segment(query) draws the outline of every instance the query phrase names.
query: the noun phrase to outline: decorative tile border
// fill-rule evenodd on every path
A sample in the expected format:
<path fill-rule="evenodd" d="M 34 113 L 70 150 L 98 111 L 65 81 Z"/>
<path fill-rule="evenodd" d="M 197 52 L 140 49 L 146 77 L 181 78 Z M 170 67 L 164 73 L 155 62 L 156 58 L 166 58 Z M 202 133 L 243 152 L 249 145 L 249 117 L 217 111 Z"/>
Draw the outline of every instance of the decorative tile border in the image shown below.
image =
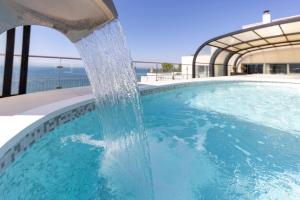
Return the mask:
<path fill-rule="evenodd" d="M 157 86 L 152 88 L 141 90 L 140 93 L 141 96 L 145 96 L 153 94 L 167 91 L 179 88 L 186 87 L 192 84 L 185 83 L 183 84 L 169 85 L 161 86 Z"/>
<path fill-rule="evenodd" d="M 0 173 L 2 172 L 9 166 L 19 157 L 30 147 L 41 138 L 48 133 L 52 131 L 59 126 L 71 121 L 85 114 L 94 110 L 95 110 L 95 104 L 93 103 L 89 103 L 85 105 L 84 105 L 58 115 L 41 124 L 36 128 L 28 133 L 15 145 L 8 149 L 2 158 L 0 158 Z"/>
<path fill-rule="evenodd" d="M 272 84 L 273 83 L 284 84 L 288 84 L 299 85 L 300 83 L 298 83 L 290 81 L 279 81 L 269 80 L 271 81 L 265 80 L 238 80 L 240 79 L 234 80 L 236 79 L 230 80 L 231 79 L 227 80 L 210 80 L 195 82 L 189 82 L 173 84 L 163 85 L 159 86 L 155 86 L 152 88 L 147 88 L 140 91 L 140 95 L 143 96 L 164 92 L 180 88 L 185 88 L 185 87 L 201 85 L 201 86 L 205 85 L 224 84 L 239 83 L 243 82 L 260 83 Z"/>

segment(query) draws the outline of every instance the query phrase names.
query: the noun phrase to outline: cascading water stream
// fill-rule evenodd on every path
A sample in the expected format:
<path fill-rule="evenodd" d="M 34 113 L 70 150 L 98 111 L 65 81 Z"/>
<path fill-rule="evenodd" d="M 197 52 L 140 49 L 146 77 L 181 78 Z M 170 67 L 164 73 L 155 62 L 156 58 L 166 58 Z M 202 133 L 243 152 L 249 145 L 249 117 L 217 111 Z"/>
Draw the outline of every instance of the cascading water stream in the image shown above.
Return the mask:
<path fill-rule="evenodd" d="M 91 83 L 96 101 L 99 117 L 103 132 L 103 139 L 105 143 L 105 152 L 99 173 L 106 176 L 109 182 L 111 188 L 117 195 L 116 199 L 121 199 L 124 194 L 131 199 L 145 200 L 149 199 L 153 199 L 153 194 L 150 161 L 147 137 L 143 126 L 142 113 L 135 73 L 131 65 L 131 56 L 124 37 L 121 26 L 118 20 L 114 20 L 95 31 L 87 37 L 82 39 L 76 43 L 77 47 L 85 65 L 89 79 Z"/>

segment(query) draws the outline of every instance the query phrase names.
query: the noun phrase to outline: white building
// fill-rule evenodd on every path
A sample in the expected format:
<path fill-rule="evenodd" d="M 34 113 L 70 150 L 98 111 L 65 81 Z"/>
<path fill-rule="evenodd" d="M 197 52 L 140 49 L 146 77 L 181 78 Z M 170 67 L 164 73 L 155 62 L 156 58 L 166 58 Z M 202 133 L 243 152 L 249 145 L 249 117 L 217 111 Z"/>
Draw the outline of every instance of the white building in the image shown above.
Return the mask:
<path fill-rule="evenodd" d="M 213 52 L 217 49 L 213 47 L 206 49 L 206 52 L 198 56 L 196 62 L 197 63 L 196 68 L 196 73 L 198 76 L 199 77 L 205 77 L 209 76 L 209 74 L 208 72 L 210 59 L 213 53 Z M 192 73 L 193 75 L 192 69 L 192 65 L 194 57 L 193 55 L 189 56 L 182 56 L 181 60 L 182 66 L 182 74 L 186 74 L 189 78 L 192 78 Z"/>
<path fill-rule="evenodd" d="M 186 64 L 182 68 L 182 73 L 188 73 L 190 77 L 201 77 L 208 73 L 211 76 L 217 76 L 237 74 L 252 74 L 256 73 L 279 74 L 295 74 L 300 73 L 300 16 L 295 16 L 273 20 L 269 11 L 265 11 L 262 18 L 262 22 L 242 26 L 241 30 L 226 34 L 212 39 L 201 45 L 195 54 L 196 62 L 193 63 L 194 56 L 182 56 L 182 64 Z"/>

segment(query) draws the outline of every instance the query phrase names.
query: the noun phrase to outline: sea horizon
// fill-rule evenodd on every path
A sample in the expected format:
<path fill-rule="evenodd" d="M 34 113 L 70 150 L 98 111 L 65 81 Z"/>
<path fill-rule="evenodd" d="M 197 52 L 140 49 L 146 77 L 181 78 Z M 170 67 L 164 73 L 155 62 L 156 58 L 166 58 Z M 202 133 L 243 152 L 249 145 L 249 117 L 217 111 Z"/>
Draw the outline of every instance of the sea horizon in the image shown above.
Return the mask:
<path fill-rule="evenodd" d="M 60 88 L 67 88 L 85 86 L 91 85 L 90 84 L 84 67 L 66 67 L 60 68 L 49 66 L 30 66 L 28 70 L 27 91 L 28 93 L 42 91 L 50 90 Z M 18 86 L 20 74 L 20 67 L 15 67 L 13 71 L 12 90 L 12 94 L 18 94 Z M 141 76 L 146 75 L 149 69 L 145 68 L 140 68 L 136 67 L 135 70 L 137 81 L 140 82 Z M 3 66 L 0 66 L 0 77 L 3 77 L 4 70 Z M 2 93 L 2 89 L 3 83 L 1 81 L 0 86 L 0 94 Z"/>

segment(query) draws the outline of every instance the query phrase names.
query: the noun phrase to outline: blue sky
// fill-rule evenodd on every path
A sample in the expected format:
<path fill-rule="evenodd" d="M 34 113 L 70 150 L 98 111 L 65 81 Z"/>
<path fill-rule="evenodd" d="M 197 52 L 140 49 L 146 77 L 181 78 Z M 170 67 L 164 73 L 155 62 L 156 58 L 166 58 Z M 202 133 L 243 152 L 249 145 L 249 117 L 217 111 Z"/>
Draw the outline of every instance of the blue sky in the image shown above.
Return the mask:
<path fill-rule="evenodd" d="M 118 0 L 114 0 L 119 13 L 119 18 L 123 25 L 134 59 L 166 61 L 172 61 L 179 62 L 181 56 L 193 54 L 199 45 L 212 37 L 239 29 L 242 25 L 261 21 L 262 12 L 266 9 L 270 9 L 273 17 L 276 18 L 300 14 L 300 0 L 204 0 Z"/>
<path fill-rule="evenodd" d="M 270 9 L 273 18 L 277 18 L 300 14 L 300 0 L 194 0 L 114 0 L 116 6 L 119 14 L 119 18 L 123 26 L 132 55 L 134 60 L 180 62 L 181 56 L 193 54 L 199 45 L 209 39 L 218 35 L 239 29 L 242 25 L 261 21 L 262 12 L 266 9 Z M 77 58 L 78 54 L 73 44 L 61 34 L 48 28 L 34 27 L 32 33 L 31 54 L 65 56 L 73 56 Z M 0 41 L 0 52 L 4 48 Z"/>

